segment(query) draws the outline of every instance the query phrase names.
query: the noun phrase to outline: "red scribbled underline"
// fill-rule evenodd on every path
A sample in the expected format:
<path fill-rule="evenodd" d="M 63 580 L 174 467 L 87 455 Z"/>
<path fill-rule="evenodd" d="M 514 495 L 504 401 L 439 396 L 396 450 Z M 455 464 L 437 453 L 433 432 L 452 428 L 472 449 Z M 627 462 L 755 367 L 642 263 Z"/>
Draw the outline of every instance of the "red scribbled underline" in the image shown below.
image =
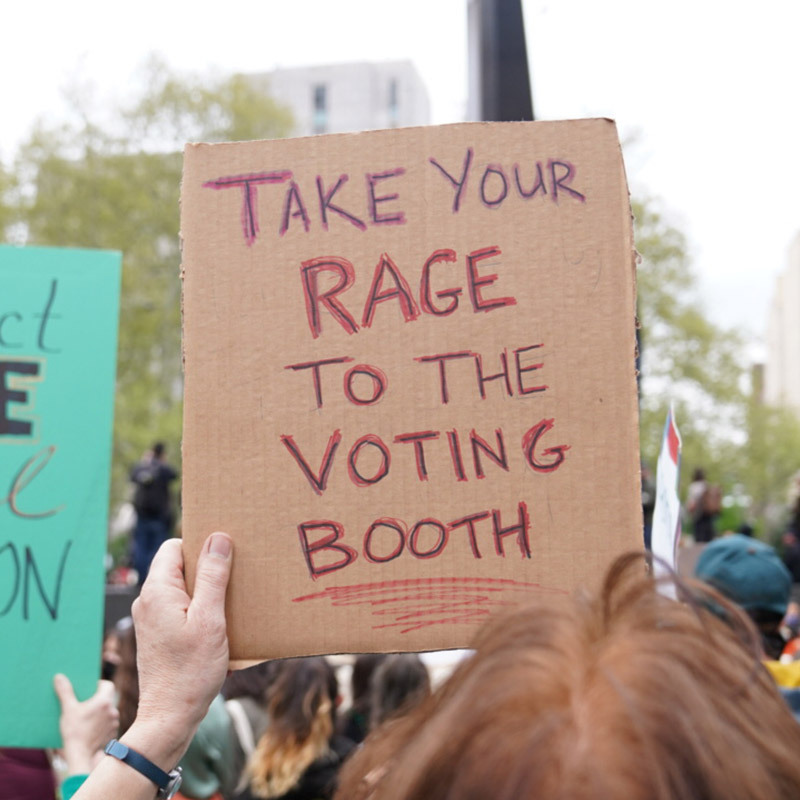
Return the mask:
<path fill-rule="evenodd" d="M 431 578 L 388 581 L 347 586 L 330 587 L 321 592 L 293 598 L 293 602 L 320 601 L 327 600 L 334 607 L 370 605 L 374 617 L 395 619 L 374 625 L 374 629 L 401 627 L 400 633 L 407 633 L 434 625 L 451 624 L 479 625 L 495 608 L 520 604 L 520 594 L 567 595 L 565 590 L 545 588 L 537 584 L 507 579 L 481 578 Z"/>

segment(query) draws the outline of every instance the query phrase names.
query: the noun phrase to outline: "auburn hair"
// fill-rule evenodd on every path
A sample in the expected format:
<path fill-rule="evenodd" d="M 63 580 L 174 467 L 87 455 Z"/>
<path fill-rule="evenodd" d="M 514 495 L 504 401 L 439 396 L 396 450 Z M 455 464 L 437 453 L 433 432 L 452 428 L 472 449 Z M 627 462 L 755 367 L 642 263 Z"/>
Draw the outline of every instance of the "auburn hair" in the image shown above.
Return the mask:
<path fill-rule="evenodd" d="M 329 751 L 329 744 L 334 728 L 335 703 L 338 690 L 335 673 L 330 665 L 322 658 L 291 659 L 281 663 L 276 677 L 267 692 L 269 724 L 257 745 L 249 765 L 251 794 L 263 798 L 281 797 L 297 785 L 307 768 L 317 759 Z"/>
<path fill-rule="evenodd" d="M 598 594 L 579 593 L 561 605 L 536 604 L 503 613 L 482 629 L 474 644 L 475 652 L 431 698 L 408 715 L 386 725 L 344 767 L 337 796 L 343 800 L 519 800 L 526 797 L 542 800 L 779 800 L 800 795 L 800 729 L 759 659 L 758 635 L 745 615 L 705 586 L 691 589 L 704 595 L 702 603 L 691 594 L 678 603 L 658 593 L 654 582 L 646 576 L 642 556 L 627 556 L 613 564 Z M 707 601 L 726 609 L 727 624 L 703 607 Z"/>

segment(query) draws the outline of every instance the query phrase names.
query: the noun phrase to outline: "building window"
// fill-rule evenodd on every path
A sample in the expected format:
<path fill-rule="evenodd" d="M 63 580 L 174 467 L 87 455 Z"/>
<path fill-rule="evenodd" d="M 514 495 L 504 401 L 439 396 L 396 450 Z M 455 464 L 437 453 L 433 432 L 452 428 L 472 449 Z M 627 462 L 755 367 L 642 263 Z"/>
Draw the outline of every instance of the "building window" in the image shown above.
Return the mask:
<path fill-rule="evenodd" d="M 393 128 L 397 127 L 399 118 L 398 109 L 398 83 L 396 79 L 391 79 L 389 83 L 388 100 L 388 112 L 389 126 Z"/>
<path fill-rule="evenodd" d="M 325 133 L 328 127 L 327 102 L 327 93 L 325 84 L 318 84 L 313 87 L 313 133 L 318 134 Z"/>

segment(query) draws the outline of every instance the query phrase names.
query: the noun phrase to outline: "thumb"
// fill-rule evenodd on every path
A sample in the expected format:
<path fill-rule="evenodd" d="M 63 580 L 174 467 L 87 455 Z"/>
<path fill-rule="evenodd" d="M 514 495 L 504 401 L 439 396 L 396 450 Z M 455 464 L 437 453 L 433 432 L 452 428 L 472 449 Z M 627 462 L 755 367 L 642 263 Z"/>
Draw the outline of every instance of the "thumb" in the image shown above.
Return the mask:
<path fill-rule="evenodd" d="M 98 683 L 98 687 L 92 699 L 97 699 L 98 702 L 105 703 L 111 703 L 113 704 L 115 696 L 115 686 L 111 681 L 105 680 L 100 680 Z"/>
<path fill-rule="evenodd" d="M 53 681 L 55 691 L 59 699 L 62 709 L 72 704 L 77 702 L 70 680 L 64 674 L 56 674 Z"/>
<path fill-rule="evenodd" d="M 208 611 L 218 610 L 224 614 L 224 604 L 226 591 L 230 575 L 233 545 L 231 538 L 225 533 L 215 532 L 207 540 L 199 558 L 195 580 L 194 595 L 192 603 L 201 605 Z"/>

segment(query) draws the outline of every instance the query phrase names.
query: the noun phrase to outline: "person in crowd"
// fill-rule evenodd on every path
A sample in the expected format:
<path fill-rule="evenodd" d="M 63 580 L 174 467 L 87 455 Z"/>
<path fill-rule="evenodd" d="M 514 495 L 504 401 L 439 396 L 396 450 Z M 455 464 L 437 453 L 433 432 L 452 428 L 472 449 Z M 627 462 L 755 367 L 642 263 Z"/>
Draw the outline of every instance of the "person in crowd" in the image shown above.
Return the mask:
<path fill-rule="evenodd" d="M 712 541 L 716 536 L 715 520 L 719 512 L 718 501 L 719 488 L 708 483 L 703 468 L 695 468 L 687 492 L 687 509 L 692 521 L 694 540 L 698 543 L 706 543 Z"/>
<path fill-rule="evenodd" d="M 235 756 L 234 735 L 231 719 L 226 710 L 224 698 L 219 694 L 212 702 L 206 715 L 201 722 L 185 754 L 178 763 L 182 773 L 182 780 L 180 791 L 175 796 L 175 800 L 221 800 L 232 796 L 239 777 Z"/>
<path fill-rule="evenodd" d="M 326 800 L 334 795 L 339 769 L 354 746 L 352 742 L 335 733 L 336 709 L 338 698 L 338 687 L 335 672 L 324 658 L 302 658 L 284 661 L 268 692 L 269 725 L 258 743 L 249 765 L 250 785 L 239 796 L 239 800 L 252 800 L 256 798 L 279 798 L 283 800 Z"/>
<path fill-rule="evenodd" d="M 418 655 L 414 653 L 389 655 L 373 674 L 371 689 L 371 706 L 370 731 L 375 730 L 388 720 L 409 712 L 429 696 L 431 687 L 428 670 Z"/>
<path fill-rule="evenodd" d="M 800 471 L 793 476 L 790 486 L 788 502 L 788 510 L 789 516 L 787 528 L 800 536 Z"/>
<path fill-rule="evenodd" d="M 344 767 L 337 796 L 343 800 L 513 799 L 622 798 L 629 800 L 784 800 L 800 793 L 800 730 L 760 661 L 758 636 L 747 616 L 712 588 L 696 589 L 706 602 L 678 603 L 658 593 L 638 555 L 616 561 L 598 593 L 580 592 L 558 604 L 541 601 L 506 611 L 481 630 L 474 643 L 476 651 L 423 705 L 370 738 Z M 186 593 L 180 542 L 172 539 L 161 547 L 133 613 L 139 637 L 140 701 L 136 720 L 120 742 L 165 773 L 142 774 L 137 766 L 111 755 L 100 761 L 74 800 L 152 800 L 159 785 L 165 797 L 177 776 L 166 774 L 178 761 L 223 682 L 229 662 L 224 609 L 233 546 L 228 536 L 215 532 L 206 542 L 198 560 L 194 597 Z M 704 607 L 711 603 L 726 610 L 725 622 Z"/>
<path fill-rule="evenodd" d="M 800 721 L 800 661 L 781 664 L 781 658 L 788 644 L 783 632 L 791 595 L 792 577 L 775 550 L 767 544 L 740 534 L 733 534 L 714 541 L 705 548 L 695 567 L 695 576 L 711 586 L 746 612 L 758 630 L 765 665 L 774 678 L 790 708 Z M 712 611 L 720 610 L 712 604 Z"/>
<path fill-rule="evenodd" d="M 146 578 L 151 561 L 162 543 L 170 536 L 173 519 L 173 513 L 170 492 L 170 484 L 177 479 L 177 471 L 167 463 L 165 457 L 165 445 L 161 442 L 156 442 L 153 446 L 131 470 L 130 477 L 134 487 L 133 504 L 136 514 L 136 521 L 133 533 L 132 549 L 133 565 L 138 574 L 140 587 Z"/>
<path fill-rule="evenodd" d="M 791 575 L 774 549 L 761 541 L 738 534 L 732 534 L 714 541 L 703 550 L 695 566 L 694 576 L 710 585 L 746 612 L 754 622 L 760 634 L 765 655 L 770 659 L 778 659 L 785 645 L 780 630 L 789 602 L 792 582 Z"/>
<path fill-rule="evenodd" d="M 225 706 L 233 725 L 234 735 L 234 771 L 237 777 L 235 794 L 242 793 L 248 784 L 249 778 L 245 768 L 255 750 L 255 746 L 267 728 L 269 718 L 267 708 L 267 692 L 274 680 L 281 663 L 277 661 L 261 662 L 246 669 L 231 671 L 222 688 L 222 694 L 225 699 Z"/>
<path fill-rule="evenodd" d="M 786 614 L 783 620 L 781 628 L 781 632 L 784 639 L 787 643 L 781 655 L 780 662 L 789 663 L 794 661 L 800 659 L 800 624 L 800 604 L 793 600 L 791 600 L 788 605 Z M 792 591 L 793 595 L 797 585 L 793 583 Z"/>
<path fill-rule="evenodd" d="M 340 732 L 356 744 L 363 742 L 369 731 L 370 720 L 371 680 L 375 671 L 386 658 L 386 654 L 361 654 L 356 657 L 352 669 L 350 685 L 352 702 L 346 713 L 340 716 Z"/>
<path fill-rule="evenodd" d="M 119 726 L 120 735 L 124 734 L 132 724 L 136 716 L 139 698 L 139 689 L 137 659 L 137 640 L 132 618 L 124 617 L 116 626 L 119 642 L 119 658 L 115 669 L 113 682 L 117 693 L 117 703 L 120 717 Z"/>
<path fill-rule="evenodd" d="M 732 628 L 697 604 L 678 603 L 658 593 L 654 582 L 646 577 L 641 557 L 629 556 L 612 566 L 598 595 L 582 592 L 560 605 L 537 603 L 507 611 L 482 628 L 474 645 L 476 651 L 426 703 L 370 737 L 343 769 L 338 797 L 342 800 L 478 800 L 625 798 L 629 800 L 777 800 L 797 795 L 800 790 L 800 730 L 757 657 L 757 636 L 746 616 L 710 588 L 702 591 L 725 608 L 738 623 Z"/>
<path fill-rule="evenodd" d="M 112 626 L 105 631 L 102 644 L 101 661 L 101 678 L 104 680 L 113 681 L 114 675 L 120 660 L 120 635 L 118 624 Z"/>
<path fill-rule="evenodd" d="M 789 529 L 799 535 L 800 535 L 800 496 L 794 502 L 790 510 L 789 523 Z"/>
<path fill-rule="evenodd" d="M 800 583 L 800 539 L 795 531 L 789 530 L 784 533 L 782 537 L 783 552 L 782 555 L 783 561 L 792 576 L 792 582 L 796 584 Z"/>
<path fill-rule="evenodd" d="M 643 517 L 643 523 L 644 545 L 647 550 L 651 549 L 653 519 L 656 499 L 656 485 L 652 471 L 648 465 L 642 462 L 641 467 L 641 498 Z"/>

